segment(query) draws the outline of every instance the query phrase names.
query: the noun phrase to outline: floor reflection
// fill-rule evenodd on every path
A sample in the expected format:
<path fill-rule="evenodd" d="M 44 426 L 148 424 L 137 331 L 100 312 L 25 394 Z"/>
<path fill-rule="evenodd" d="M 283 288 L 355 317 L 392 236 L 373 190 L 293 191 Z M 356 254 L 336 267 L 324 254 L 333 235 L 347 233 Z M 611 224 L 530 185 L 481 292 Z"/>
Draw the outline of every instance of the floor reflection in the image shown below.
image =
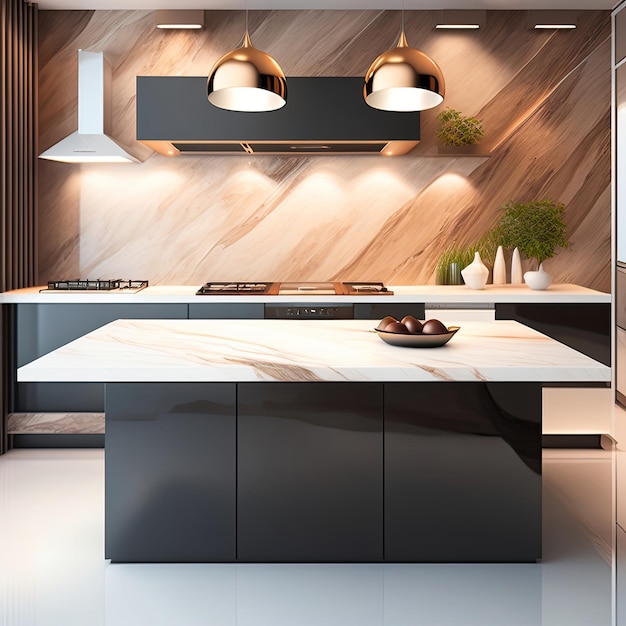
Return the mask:
<path fill-rule="evenodd" d="M 286 565 L 127 565 L 115 564 L 107 567 L 106 576 L 105 613 L 107 626 L 138 624 L 222 624 L 232 626 L 268 626 L 273 625 L 324 626 L 396 626 L 408 624 L 477 624 L 489 626 L 541 624 L 542 572 L 540 565 L 346 565 L 342 564 Z"/>
<path fill-rule="evenodd" d="M 293 564 L 148 565 L 111 564 L 103 560 L 103 456 L 101 451 L 20 451 L 0 456 L 0 625 L 5 626 L 161 626 L 223 625 L 228 626 L 405 626 L 416 624 L 432 626 L 608 626 L 611 622 L 611 484 L 612 460 L 609 452 L 552 451 L 544 453 L 544 558 L 541 564 L 496 565 L 330 564 L 301 565 Z"/>

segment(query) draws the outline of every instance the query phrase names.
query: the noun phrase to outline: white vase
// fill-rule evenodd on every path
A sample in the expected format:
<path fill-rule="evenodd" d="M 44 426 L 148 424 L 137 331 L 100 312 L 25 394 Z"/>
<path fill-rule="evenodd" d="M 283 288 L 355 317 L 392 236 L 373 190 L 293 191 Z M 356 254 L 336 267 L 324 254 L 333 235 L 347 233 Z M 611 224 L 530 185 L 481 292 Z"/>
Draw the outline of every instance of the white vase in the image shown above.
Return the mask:
<path fill-rule="evenodd" d="M 493 284 L 496 285 L 506 284 L 506 267 L 503 249 L 502 246 L 498 246 L 493 267 Z"/>
<path fill-rule="evenodd" d="M 511 284 L 523 284 L 523 276 L 521 260 L 520 254 L 518 248 L 516 247 L 513 252 L 512 256 L 511 267 Z"/>
<path fill-rule="evenodd" d="M 466 286 L 472 289 L 483 289 L 487 281 L 489 271 L 482 261 L 479 252 L 476 250 L 473 262 L 462 270 L 460 271 Z"/>
<path fill-rule="evenodd" d="M 544 290 L 548 288 L 552 281 L 552 276 L 543 270 L 542 263 L 537 271 L 529 271 L 524 274 L 524 279 L 528 287 L 535 290 Z"/>

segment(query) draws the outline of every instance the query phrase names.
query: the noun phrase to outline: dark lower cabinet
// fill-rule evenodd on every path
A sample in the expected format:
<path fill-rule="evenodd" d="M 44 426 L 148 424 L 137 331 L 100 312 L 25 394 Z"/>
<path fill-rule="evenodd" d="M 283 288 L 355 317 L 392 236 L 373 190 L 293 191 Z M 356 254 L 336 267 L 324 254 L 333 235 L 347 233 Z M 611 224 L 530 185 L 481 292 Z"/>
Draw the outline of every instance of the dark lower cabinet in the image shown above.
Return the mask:
<path fill-rule="evenodd" d="M 105 505 L 105 556 L 116 562 L 530 562 L 541 558 L 541 385 L 537 383 L 387 383 L 261 382 L 257 383 L 118 383 L 106 385 Z"/>
<path fill-rule="evenodd" d="M 382 384 L 374 383 L 247 383 L 238 385 L 238 448 L 237 493 L 238 560 L 256 562 L 347 562 L 380 561 L 383 557 L 383 515 Z"/>
<path fill-rule="evenodd" d="M 115 562 L 209 562 L 234 561 L 236 556 L 236 449 L 236 383 L 117 383 L 106 385 L 105 500 L 105 556 Z"/>
<path fill-rule="evenodd" d="M 449 383 L 385 384 L 385 430 L 384 434 L 385 512 L 385 560 L 396 562 L 533 562 L 541 557 L 541 385 L 530 383 Z"/>
<path fill-rule="evenodd" d="M 611 343 L 612 331 L 610 303 L 496 303 L 495 308 L 495 320 L 515 320 L 540 332 L 610 367 L 611 363 Z"/>

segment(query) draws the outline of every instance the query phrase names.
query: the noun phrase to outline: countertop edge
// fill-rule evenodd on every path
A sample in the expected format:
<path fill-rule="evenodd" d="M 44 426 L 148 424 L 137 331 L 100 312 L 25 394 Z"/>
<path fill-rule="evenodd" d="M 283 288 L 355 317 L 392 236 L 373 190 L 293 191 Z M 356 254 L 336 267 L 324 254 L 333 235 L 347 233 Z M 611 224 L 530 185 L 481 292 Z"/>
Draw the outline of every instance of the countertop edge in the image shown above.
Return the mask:
<path fill-rule="evenodd" d="M 463 286 L 422 285 L 416 286 L 389 286 L 395 295 L 325 296 L 290 296 L 268 295 L 242 296 L 196 296 L 198 286 L 178 285 L 148 287 L 134 294 L 122 294 L 102 292 L 80 293 L 40 293 L 41 287 L 33 287 L 0 293 L 0 304 L 93 304 L 112 303 L 127 304 L 150 303 L 193 304 L 248 304 L 252 303 L 263 304 L 269 303 L 276 304 L 312 302 L 317 304 L 328 303 L 338 304 L 365 303 L 422 303 L 433 305 L 442 304 L 446 305 L 520 303 L 611 303 L 611 294 L 571 284 L 557 284 L 543 291 L 532 290 L 523 285 L 488 285 L 482 290 L 473 290 Z"/>

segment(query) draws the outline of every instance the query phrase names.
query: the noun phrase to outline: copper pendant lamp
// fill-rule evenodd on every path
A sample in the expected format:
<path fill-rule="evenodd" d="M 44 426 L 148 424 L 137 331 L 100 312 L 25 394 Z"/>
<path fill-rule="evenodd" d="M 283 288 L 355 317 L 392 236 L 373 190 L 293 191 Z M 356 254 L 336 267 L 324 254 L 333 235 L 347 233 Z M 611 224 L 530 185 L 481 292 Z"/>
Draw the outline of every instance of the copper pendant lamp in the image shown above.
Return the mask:
<path fill-rule="evenodd" d="M 364 97 L 367 104 L 374 108 L 391 111 L 418 111 L 433 108 L 443 101 L 445 93 L 445 84 L 442 72 L 438 65 L 425 53 L 408 45 L 404 29 L 404 10 L 402 16 L 402 31 L 396 47 L 386 51 L 376 58 L 369 68 L 365 76 Z"/>
<path fill-rule="evenodd" d="M 207 82 L 208 101 L 219 108 L 236 111 L 272 111 L 280 108 L 286 104 L 287 91 L 285 75 L 278 63 L 268 54 L 252 46 L 248 30 L 246 9 L 246 28 L 243 46 L 228 52 L 217 61 L 209 74 Z"/>

